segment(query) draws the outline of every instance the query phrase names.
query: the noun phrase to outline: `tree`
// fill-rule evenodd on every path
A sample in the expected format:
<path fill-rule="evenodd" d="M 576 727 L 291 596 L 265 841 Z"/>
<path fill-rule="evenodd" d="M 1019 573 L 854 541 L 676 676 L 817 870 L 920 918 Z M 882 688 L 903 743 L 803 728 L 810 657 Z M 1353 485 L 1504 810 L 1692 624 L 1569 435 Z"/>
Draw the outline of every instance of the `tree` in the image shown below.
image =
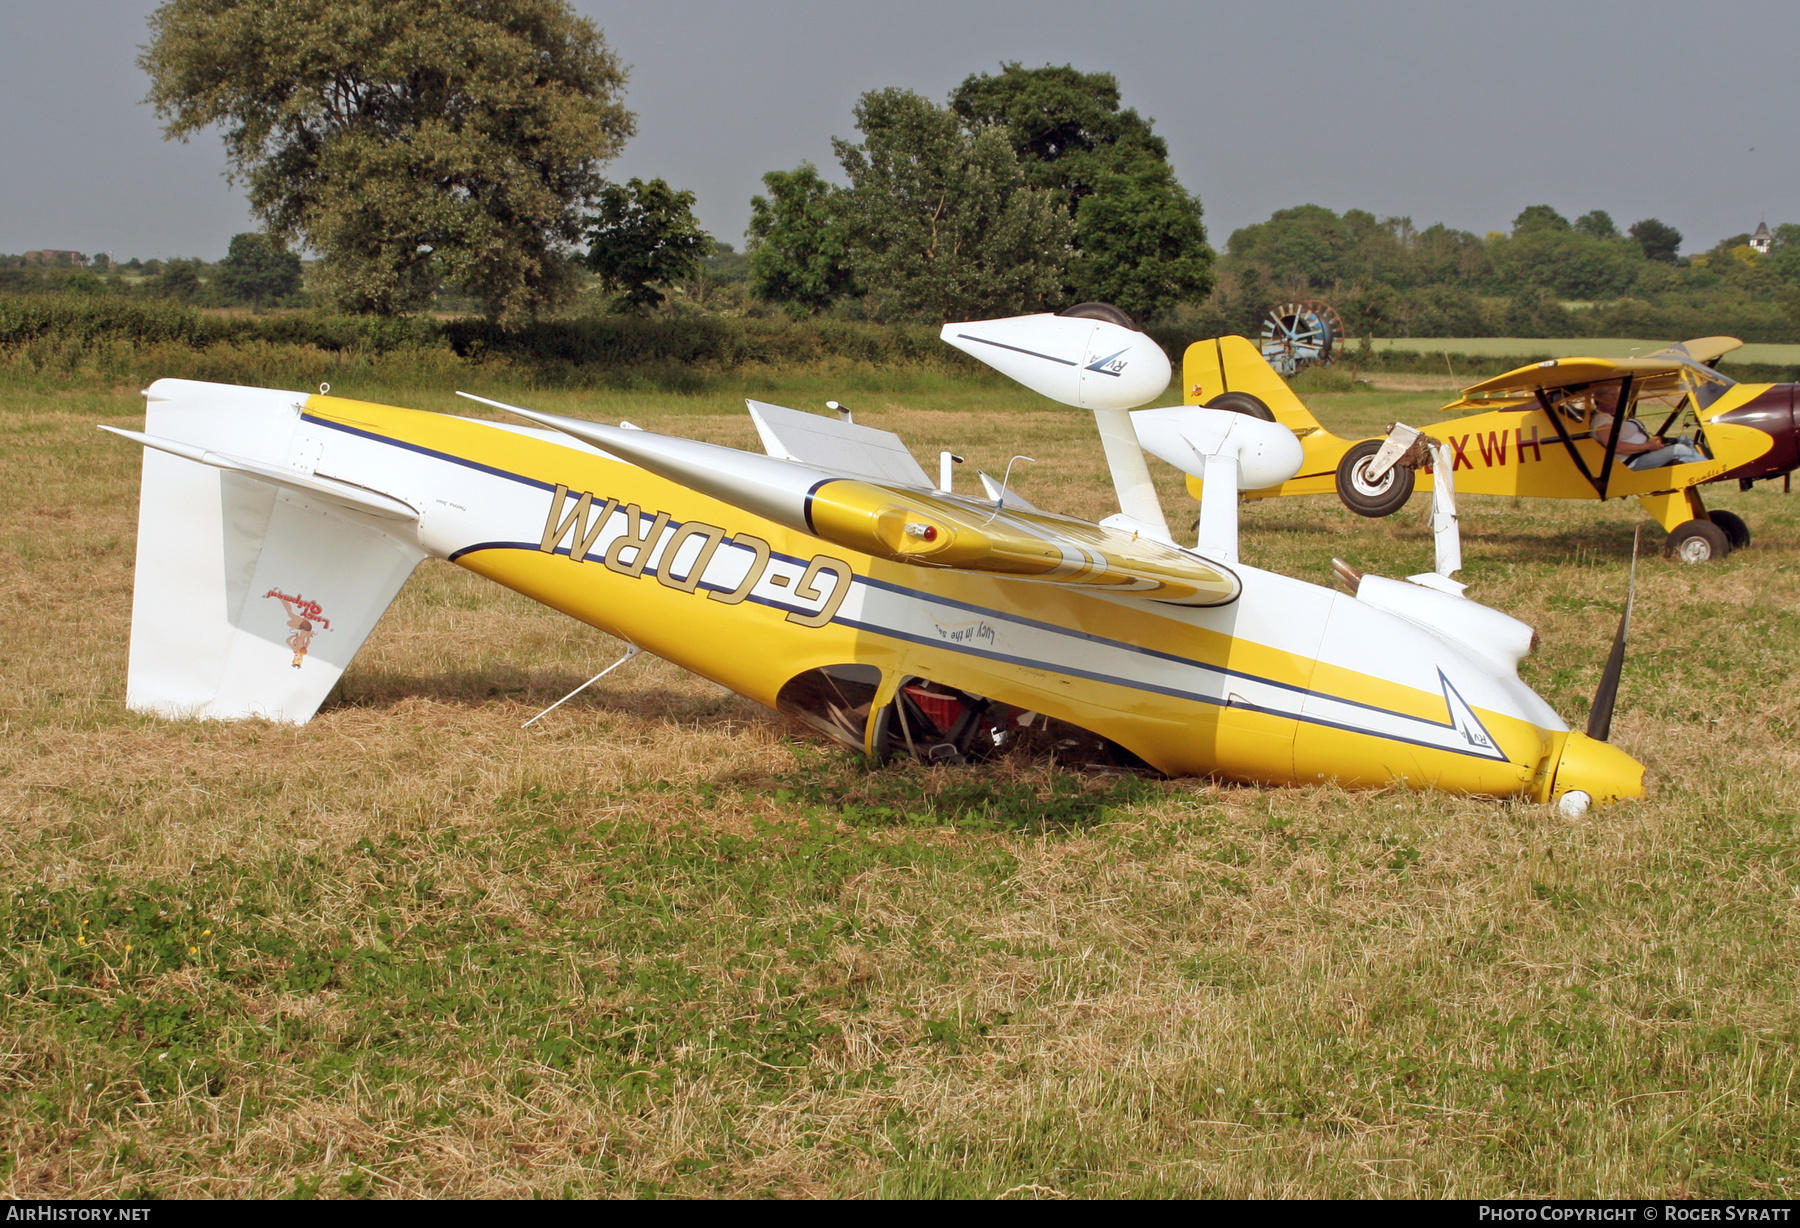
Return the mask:
<path fill-rule="evenodd" d="M 1590 237 L 1605 240 L 1619 239 L 1620 233 L 1610 214 L 1603 210 L 1593 210 L 1577 219 L 1574 223 L 1575 230 Z"/>
<path fill-rule="evenodd" d="M 1567 231 L 1571 229 L 1569 221 L 1548 205 L 1533 205 L 1527 207 L 1514 219 L 1512 232 L 1514 236 L 1543 231 Z"/>
<path fill-rule="evenodd" d="M 967 133 L 955 113 L 909 91 L 889 88 L 864 94 L 854 109 L 863 144 L 834 139 L 834 147 L 851 185 L 847 197 L 849 263 L 866 289 L 904 313 L 944 320 L 1041 309 L 1059 300 L 1073 226 L 1063 202 L 1055 193 L 1028 186 L 1005 130 L 991 126 Z"/>
<path fill-rule="evenodd" d="M 1507 308 L 1504 325 L 1508 335 L 1515 337 L 1548 338 L 1568 337 L 1574 334 L 1573 323 L 1568 313 L 1553 296 L 1542 288 L 1528 287 L 1514 296 Z"/>
<path fill-rule="evenodd" d="M 753 294 L 766 301 L 785 303 L 800 311 L 818 311 L 851 290 L 853 279 L 847 262 L 848 221 L 842 192 L 824 180 L 809 161 L 792 171 L 771 171 L 762 177 L 769 196 L 752 196 L 748 250 Z"/>
<path fill-rule="evenodd" d="M 1124 170 L 1141 160 L 1167 163 L 1167 145 L 1133 109 L 1120 110 L 1121 97 L 1116 78 L 1106 73 L 1082 73 L 1067 65 L 1026 70 L 1017 62 L 1003 63 L 1000 75 L 971 75 L 951 93 L 950 107 L 970 130 L 991 126 L 1004 128 L 1033 186 L 1056 189 L 1068 194 L 1072 214 L 1084 197 L 1094 192 L 1099 174 Z"/>
<path fill-rule="evenodd" d="M 1072 298 L 1107 300 L 1140 317 L 1154 315 L 1181 301 L 1205 298 L 1213 284 L 1213 252 L 1207 244 L 1200 202 L 1180 186 L 1168 161 L 1167 145 L 1134 109 L 1122 109 L 1117 78 L 1107 73 L 1082 73 L 1068 65 L 1026 69 L 1011 61 L 996 75 L 970 75 L 951 95 L 950 106 L 970 130 L 995 127 L 1007 133 L 1029 184 L 1061 194 L 1075 225 L 1067 291 Z"/>
<path fill-rule="evenodd" d="M 247 303 L 258 308 L 270 305 L 293 294 L 301 288 L 302 278 L 300 258 L 276 240 L 260 233 L 250 232 L 234 236 L 230 243 L 227 257 L 217 267 L 215 282 L 228 301 Z"/>
<path fill-rule="evenodd" d="M 232 176 L 247 185 L 250 204 L 271 235 L 319 250 L 318 283 L 340 307 L 390 314 L 422 307 L 439 281 L 453 283 L 479 299 L 495 320 L 515 321 L 567 290 L 569 254 L 601 184 L 599 169 L 635 130 L 633 118 L 620 101 L 626 74 L 596 28 L 560 0 L 167 0 L 150 19 L 151 42 L 138 61 L 153 81 L 149 96 L 170 139 L 186 139 L 212 124 L 222 126 Z"/>
<path fill-rule="evenodd" d="M 1094 191 L 1081 200 L 1075 220 L 1076 253 L 1068 264 L 1067 281 L 1073 298 L 1110 302 L 1139 319 L 1151 318 L 1179 302 L 1203 299 L 1213 286 L 1212 252 L 1206 244 L 1197 201 L 1181 188 L 1166 165 L 1146 160 L 1127 173 L 1100 175 Z"/>
<path fill-rule="evenodd" d="M 1800 225 L 1783 223 L 1772 229 L 1772 245 L 1769 257 L 1770 264 L 1780 278 L 1791 286 L 1800 287 Z"/>
<path fill-rule="evenodd" d="M 1232 233 L 1227 248 L 1233 262 L 1257 265 L 1264 279 L 1274 284 L 1277 293 L 1322 293 L 1337 285 L 1364 279 L 1369 273 L 1357 227 L 1326 207 L 1309 204 L 1274 212 L 1268 221 L 1242 228 Z"/>
<path fill-rule="evenodd" d="M 163 265 L 154 285 L 155 293 L 161 297 L 183 302 L 191 302 L 198 297 L 204 285 L 199 275 L 200 260 L 190 260 L 172 260 Z"/>
<path fill-rule="evenodd" d="M 1635 282 L 1643 260 L 1631 243 L 1593 238 L 1582 231 L 1544 227 L 1516 232 L 1512 238 L 1496 240 L 1492 247 L 1493 288 L 1507 294 L 1529 286 L 1543 288 L 1557 297 L 1580 300 L 1610 299 L 1624 293 Z"/>
<path fill-rule="evenodd" d="M 652 285 L 693 277 L 699 272 L 702 258 L 716 250 L 713 238 L 700 227 L 691 210 L 696 196 L 690 191 L 674 191 L 661 177 L 645 182 L 633 177 L 626 185 L 608 184 L 599 195 L 600 213 L 593 218 L 592 244 L 587 260 L 609 290 L 620 296 L 627 310 L 646 311 L 660 305 L 666 297 Z"/>
<path fill-rule="evenodd" d="M 1679 247 L 1683 237 L 1678 230 L 1653 217 L 1634 223 L 1628 230 L 1629 236 L 1638 243 L 1646 259 L 1672 264 L 1677 263 Z"/>

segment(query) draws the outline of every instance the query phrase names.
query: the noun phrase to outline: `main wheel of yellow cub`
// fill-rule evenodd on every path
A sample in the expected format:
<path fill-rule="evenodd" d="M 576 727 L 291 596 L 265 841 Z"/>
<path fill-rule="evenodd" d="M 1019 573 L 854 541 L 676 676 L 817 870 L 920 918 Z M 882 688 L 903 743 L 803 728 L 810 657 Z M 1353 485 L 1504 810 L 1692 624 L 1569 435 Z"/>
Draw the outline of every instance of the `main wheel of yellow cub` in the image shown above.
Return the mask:
<path fill-rule="evenodd" d="M 1715 510 L 1708 513 L 1710 521 L 1725 532 L 1731 549 L 1735 551 L 1749 545 L 1751 538 L 1750 531 L 1745 521 L 1734 513 L 1722 510 Z"/>
<path fill-rule="evenodd" d="M 1671 531 L 1664 547 L 1665 558 L 1689 564 L 1696 564 L 1722 560 L 1730 553 L 1731 547 L 1729 538 L 1725 530 L 1710 520 L 1694 519 L 1681 524 Z"/>
<path fill-rule="evenodd" d="M 1393 514 L 1405 505 L 1413 493 L 1415 482 L 1413 470 L 1396 463 L 1378 480 L 1371 479 L 1368 473 L 1371 462 L 1383 444 L 1383 440 L 1366 440 L 1350 448 L 1340 460 L 1336 474 L 1336 488 L 1342 502 L 1349 510 L 1364 517 L 1377 518 Z"/>

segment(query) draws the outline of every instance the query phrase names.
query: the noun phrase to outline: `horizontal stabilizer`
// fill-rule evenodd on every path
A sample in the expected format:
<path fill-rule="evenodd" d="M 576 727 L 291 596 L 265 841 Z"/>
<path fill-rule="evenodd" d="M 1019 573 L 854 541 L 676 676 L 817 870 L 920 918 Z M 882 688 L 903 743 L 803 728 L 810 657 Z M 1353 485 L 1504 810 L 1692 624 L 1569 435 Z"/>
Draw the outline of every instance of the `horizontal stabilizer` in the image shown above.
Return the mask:
<path fill-rule="evenodd" d="M 934 485 L 898 435 L 891 432 L 748 399 L 746 403 L 768 456 L 803 462 L 833 471 L 905 486 L 930 488 Z"/>
<path fill-rule="evenodd" d="M 1185 473 L 1205 480 L 1204 466 L 1208 458 L 1227 456 L 1239 463 L 1239 483 L 1242 489 L 1261 489 L 1280 485 L 1298 473 L 1305 455 L 1296 435 L 1288 427 L 1238 413 L 1192 406 L 1175 406 L 1134 412 L 1130 416 L 1141 447 Z"/>
<path fill-rule="evenodd" d="M 417 520 L 418 512 L 408 504 L 378 492 L 320 475 L 309 477 L 293 471 L 143 433 L 101 424 L 100 429 L 156 450 L 219 469 L 233 471 L 353 510 L 388 519 Z"/>

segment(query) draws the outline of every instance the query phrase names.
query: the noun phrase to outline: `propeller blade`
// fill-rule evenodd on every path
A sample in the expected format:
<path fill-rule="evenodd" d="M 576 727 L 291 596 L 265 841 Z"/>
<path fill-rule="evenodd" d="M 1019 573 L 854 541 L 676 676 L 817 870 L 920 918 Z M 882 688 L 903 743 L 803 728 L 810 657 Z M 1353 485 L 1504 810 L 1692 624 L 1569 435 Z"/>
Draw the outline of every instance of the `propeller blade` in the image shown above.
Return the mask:
<path fill-rule="evenodd" d="M 1627 599 L 1590 713 L 1586 729 L 1587 736 L 1599 741 L 1607 741 L 1623 667 L 1625 650 L 1635 595 L 1635 571 L 1641 534 L 1641 525 L 1634 535 L 1634 545 L 1629 578 Z"/>

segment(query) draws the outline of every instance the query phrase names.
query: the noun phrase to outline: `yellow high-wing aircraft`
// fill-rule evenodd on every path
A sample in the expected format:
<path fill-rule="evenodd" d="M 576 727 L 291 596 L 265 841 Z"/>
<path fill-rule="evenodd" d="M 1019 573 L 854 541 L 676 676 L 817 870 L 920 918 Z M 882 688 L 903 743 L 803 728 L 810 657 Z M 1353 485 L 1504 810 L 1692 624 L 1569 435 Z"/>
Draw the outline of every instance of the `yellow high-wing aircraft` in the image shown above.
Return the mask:
<path fill-rule="evenodd" d="M 1642 766 L 1606 742 L 1624 625 L 1585 733 L 1571 731 L 1516 675 L 1532 629 L 1422 576 L 1413 582 L 1349 574 L 1353 596 L 1248 567 L 1237 560 L 1236 484 L 1278 484 L 1298 470 L 1302 453 L 1288 429 L 1224 412 L 1179 406 L 1130 412 L 1167 386 L 1167 355 L 1108 308 L 1088 306 L 1069 313 L 946 325 L 943 338 L 1057 400 L 1094 411 L 1122 509 L 1098 525 L 1038 510 L 998 483 L 978 498 L 936 484 L 892 433 L 751 401 L 765 454 L 491 403 L 532 423 L 520 426 L 290 392 L 166 380 L 151 387 L 144 431 L 115 431 L 145 446 L 127 704 L 170 717 L 308 721 L 415 566 L 428 556 L 453 562 L 796 718 L 878 762 L 900 753 L 930 763 L 968 762 L 1035 745 L 1070 760 L 1277 783 L 1391 784 L 1558 802 L 1568 812 L 1642 791 Z M 1207 476 L 1200 547 L 1176 546 L 1156 500 L 1141 446 Z"/>
<path fill-rule="evenodd" d="M 1445 411 L 1478 411 L 1401 435 L 1400 443 L 1429 440 L 1427 448 L 1388 447 L 1382 438 L 1349 441 L 1326 431 L 1248 340 L 1230 336 L 1190 345 L 1183 362 L 1187 402 L 1227 409 L 1287 425 L 1299 437 L 1306 457 L 1296 476 L 1277 486 L 1242 492 L 1249 499 L 1335 492 L 1350 510 L 1371 518 L 1391 514 L 1405 504 L 1415 488 L 1431 490 L 1437 446 L 1446 448 L 1457 492 L 1576 499 L 1636 498 L 1669 535 L 1664 553 L 1687 562 L 1709 562 L 1750 541 L 1743 519 L 1727 511 L 1707 512 L 1697 488 L 1708 483 L 1736 479 L 1744 489 L 1756 481 L 1788 476 L 1800 460 L 1794 384 L 1737 384 L 1710 365 L 1742 343 L 1728 337 L 1697 338 L 1636 359 L 1564 358 L 1526 366 L 1470 387 Z"/>

